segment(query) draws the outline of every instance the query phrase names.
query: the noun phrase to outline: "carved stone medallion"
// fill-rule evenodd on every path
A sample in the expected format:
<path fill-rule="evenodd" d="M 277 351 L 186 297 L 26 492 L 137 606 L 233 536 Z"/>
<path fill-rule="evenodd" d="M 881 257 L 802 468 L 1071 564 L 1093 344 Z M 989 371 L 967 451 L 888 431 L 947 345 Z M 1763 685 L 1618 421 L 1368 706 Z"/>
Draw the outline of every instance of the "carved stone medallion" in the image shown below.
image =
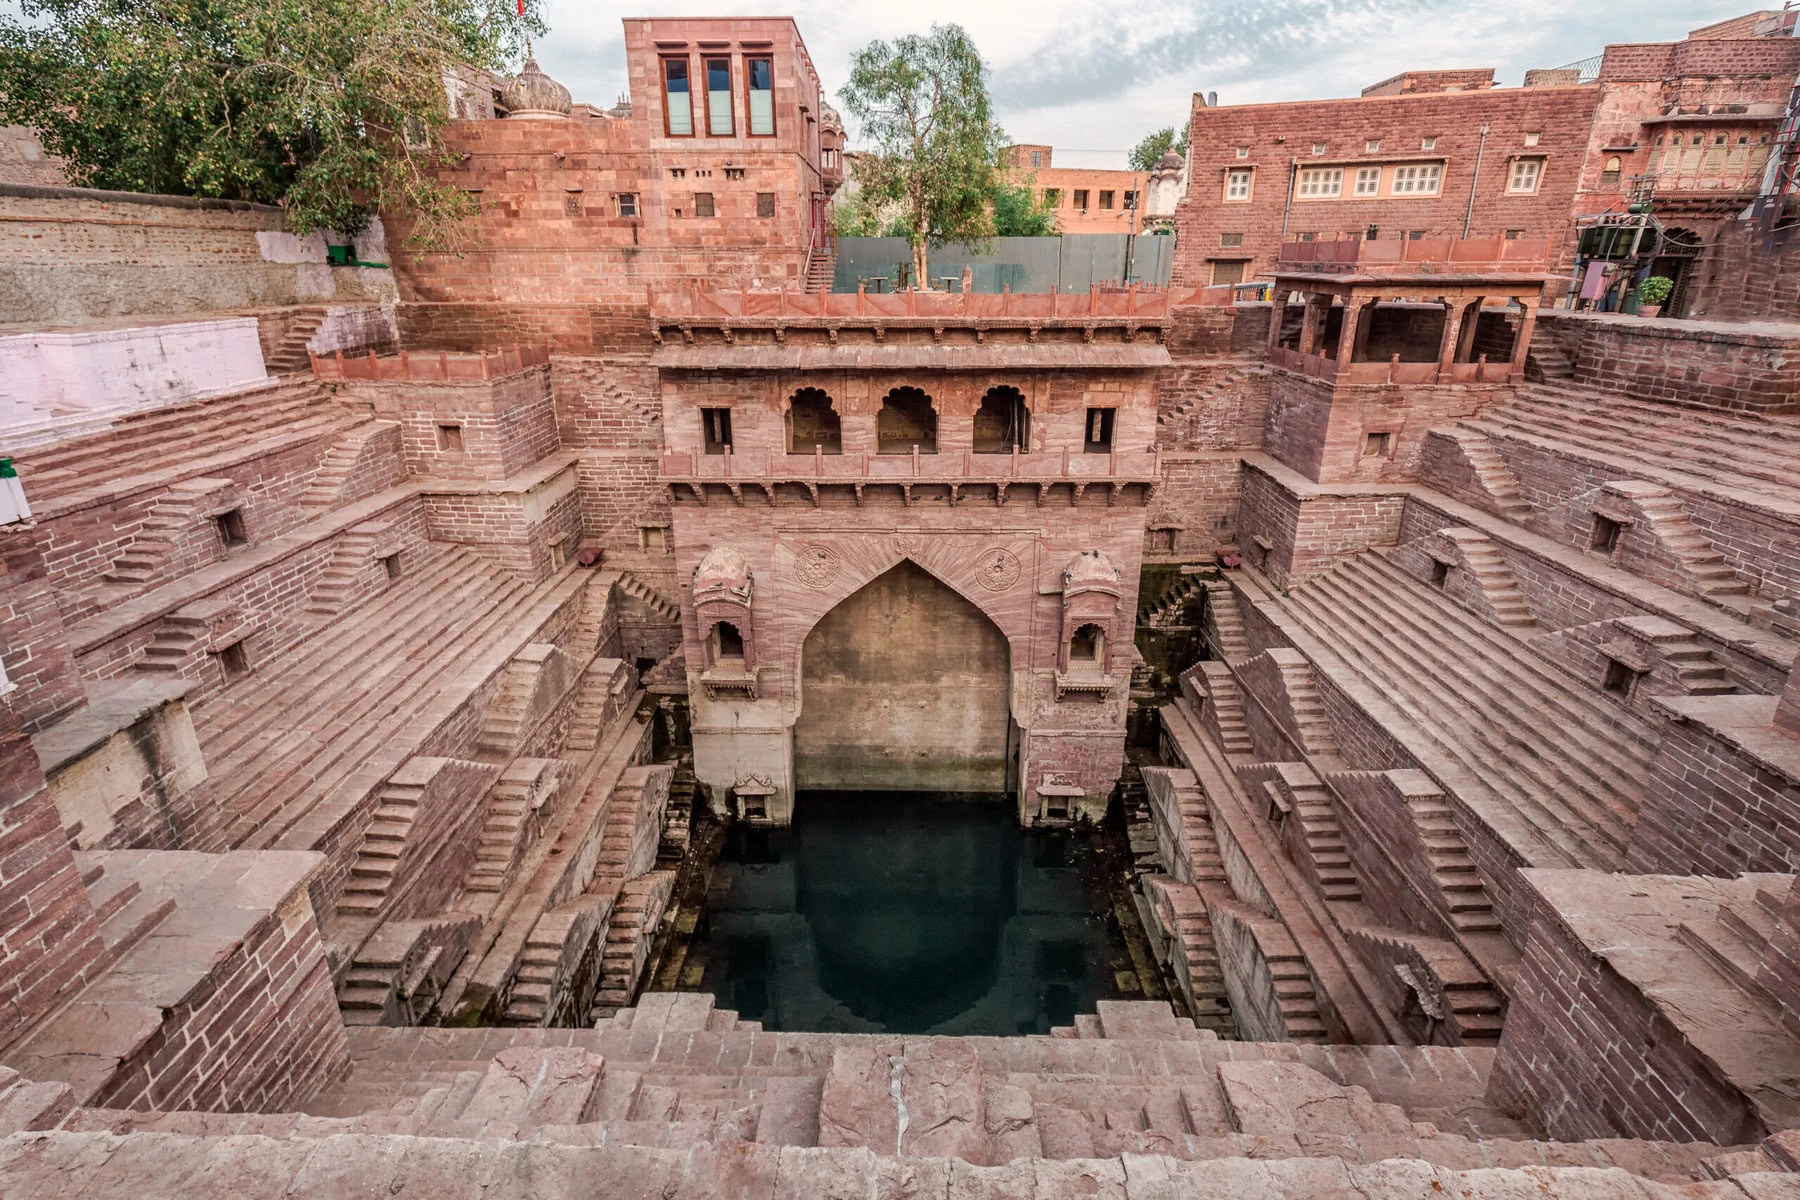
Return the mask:
<path fill-rule="evenodd" d="M 837 551 L 829 546 L 816 543 L 801 543 L 795 546 L 795 574 L 803 585 L 816 589 L 828 587 L 839 574 L 841 561 Z"/>
<path fill-rule="evenodd" d="M 996 547 L 983 551 L 977 570 L 980 583 L 990 591 L 1005 591 L 1016 584 L 1022 572 L 1022 567 L 1017 556 L 1003 548 Z"/>
<path fill-rule="evenodd" d="M 902 557 L 916 558 L 924 546 L 924 539 L 922 535 L 916 532 L 900 532 L 893 536 L 892 543 L 896 553 Z"/>

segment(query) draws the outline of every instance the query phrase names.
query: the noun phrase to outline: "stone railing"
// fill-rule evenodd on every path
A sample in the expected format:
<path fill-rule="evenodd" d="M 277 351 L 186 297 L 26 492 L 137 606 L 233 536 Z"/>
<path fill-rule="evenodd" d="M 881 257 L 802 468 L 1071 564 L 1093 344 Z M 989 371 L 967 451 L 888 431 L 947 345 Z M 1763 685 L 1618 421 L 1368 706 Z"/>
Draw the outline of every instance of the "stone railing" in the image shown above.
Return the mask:
<path fill-rule="evenodd" d="M 930 481 L 1015 479 L 1034 481 L 1160 478 L 1160 453 L 1156 450 L 1085 453 L 1065 449 L 1059 452 L 992 454 L 958 451 L 931 453 L 918 451 L 896 454 L 792 454 L 758 451 L 710 455 L 694 451 L 665 453 L 660 461 L 663 480 L 799 480 L 838 481 L 926 480 Z"/>
<path fill-rule="evenodd" d="M 1192 289 L 1131 286 L 1126 288 L 1103 289 L 1096 287 L 1083 294 L 934 292 L 907 291 L 892 293 L 811 293 L 792 291 L 724 290 L 693 287 L 651 294 L 650 305 L 654 318 L 664 321 L 792 322 L 838 318 L 916 318 L 1078 321 L 1098 318 L 1152 320 L 1167 317 L 1172 307 L 1199 304 L 1231 304 L 1233 291 L 1229 286 Z"/>
<path fill-rule="evenodd" d="M 341 351 L 325 356 L 309 353 L 314 377 L 323 380 L 407 381 L 484 381 L 549 363 L 550 352 L 547 347 L 515 347 L 471 354 L 446 352 L 413 354 L 403 351 L 396 355 L 380 356 L 371 351 L 364 355 L 345 356 Z"/>
<path fill-rule="evenodd" d="M 1445 238 L 1312 241 L 1291 241 L 1280 244 L 1276 272 L 1384 274 L 1388 273 L 1416 273 L 1469 274 L 1544 271 L 1549 257 L 1549 242 L 1545 239 L 1491 237 L 1466 239 Z"/>

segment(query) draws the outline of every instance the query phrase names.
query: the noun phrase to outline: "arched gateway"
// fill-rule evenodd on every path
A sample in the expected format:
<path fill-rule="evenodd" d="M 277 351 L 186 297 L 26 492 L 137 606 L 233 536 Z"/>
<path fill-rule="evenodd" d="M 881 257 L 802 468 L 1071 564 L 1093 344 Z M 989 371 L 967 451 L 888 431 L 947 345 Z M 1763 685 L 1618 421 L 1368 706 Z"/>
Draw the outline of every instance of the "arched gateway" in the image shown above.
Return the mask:
<path fill-rule="evenodd" d="M 803 789 L 1000 792 L 1008 789 L 1011 737 L 1009 644 L 999 628 L 973 604 L 911 561 L 901 562 L 837 604 L 808 634 L 802 648 L 801 710 L 793 732 L 795 787 Z"/>

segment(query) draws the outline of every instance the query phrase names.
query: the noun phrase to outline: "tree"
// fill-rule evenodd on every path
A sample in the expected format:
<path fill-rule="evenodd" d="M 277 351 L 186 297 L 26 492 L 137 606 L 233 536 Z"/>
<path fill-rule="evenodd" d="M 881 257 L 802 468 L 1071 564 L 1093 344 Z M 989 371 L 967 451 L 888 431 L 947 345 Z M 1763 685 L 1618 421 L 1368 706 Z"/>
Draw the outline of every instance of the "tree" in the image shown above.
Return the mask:
<path fill-rule="evenodd" d="M 1171 149 L 1186 157 L 1189 146 L 1189 124 L 1185 122 L 1178 136 L 1171 125 L 1146 135 L 1128 154 L 1130 169 L 1147 172 L 1153 169 L 1158 161 Z"/>
<path fill-rule="evenodd" d="M 909 230 L 915 276 L 922 284 L 928 280 L 928 249 L 952 241 L 981 243 L 993 235 L 990 207 L 1003 133 L 993 117 L 986 85 L 986 69 L 965 30 L 954 24 L 933 26 L 929 34 L 869 43 L 855 55 L 849 82 L 839 94 L 874 152 L 858 157 L 855 170 L 859 185 L 871 194 L 871 202 L 898 201 L 901 223 Z"/>
<path fill-rule="evenodd" d="M 406 213 L 413 230 L 408 242 L 422 248 L 450 248 L 463 238 L 475 200 L 438 180 L 433 172 L 455 162 L 441 138 L 448 115 L 445 79 L 477 69 L 496 70 L 517 53 L 523 34 L 543 28 L 535 14 L 520 21 L 511 0 L 24 0 L 18 12 L 0 16 L 0 121 L 32 126 L 49 151 L 63 158 L 75 183 L 99 188 L 281 203 L 290 229 L 304 233 L 320 227 L 354 235 L 381 209 Z"/>
<path fill-rule="evenodd" d="M 1058 231 L 1055 209 L 1036 200 L 1033 187 L 1028 182 L 1018 185 L 999 183 L 993 190 L 991 200 L 995 236 L 1012 237 L 1054 236 Z"/>

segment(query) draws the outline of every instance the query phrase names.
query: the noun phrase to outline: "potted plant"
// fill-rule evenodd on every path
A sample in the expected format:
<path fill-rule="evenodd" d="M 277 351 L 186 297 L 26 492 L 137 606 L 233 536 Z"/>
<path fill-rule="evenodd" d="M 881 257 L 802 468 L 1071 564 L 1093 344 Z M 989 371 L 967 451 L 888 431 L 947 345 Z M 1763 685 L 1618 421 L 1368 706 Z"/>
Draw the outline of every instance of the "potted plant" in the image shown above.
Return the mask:
<path fill-rule="evenodd" d="M 1658 317 L 1662 306 L 1674 289 L 1674 281 L 1666 276 L 1654 275 L 1644 280 L 1638 288 L 1639 315 L 1649 318 Z"/>

